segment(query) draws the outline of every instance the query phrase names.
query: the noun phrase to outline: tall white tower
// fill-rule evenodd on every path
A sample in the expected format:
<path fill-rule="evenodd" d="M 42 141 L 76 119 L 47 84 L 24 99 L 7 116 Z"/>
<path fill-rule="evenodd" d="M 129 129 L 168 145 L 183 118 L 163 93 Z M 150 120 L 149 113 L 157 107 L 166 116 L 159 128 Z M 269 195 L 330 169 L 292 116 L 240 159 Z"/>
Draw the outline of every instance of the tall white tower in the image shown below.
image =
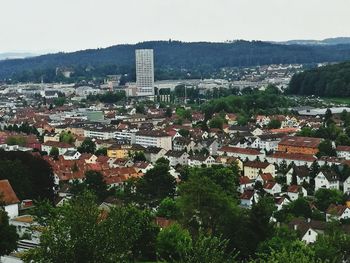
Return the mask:
<path fill-rule="evenodd" d="M 150 96 L 154 95 L 154 66 L 153 49 L 139 49 L 135 51 L 136 61 L 136 83 L 138 92 L 137 93 L 138 96 Z"/>

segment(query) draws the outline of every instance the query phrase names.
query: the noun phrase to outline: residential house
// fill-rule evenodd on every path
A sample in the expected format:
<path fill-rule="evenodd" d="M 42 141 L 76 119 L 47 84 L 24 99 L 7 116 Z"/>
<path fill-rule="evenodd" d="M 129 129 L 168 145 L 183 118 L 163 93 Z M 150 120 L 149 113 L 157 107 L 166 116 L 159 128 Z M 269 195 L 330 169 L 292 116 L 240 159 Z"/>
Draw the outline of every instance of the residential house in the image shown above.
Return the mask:
<path fill-rule="evenodd" d="M 0 180 L 0 206 L 3 206 L 4 210 L 8 213 L 9 218 L 13 218 L 18 216 L 19 212 L 19 204 L 20 202 L 17 196 L 8 180 Z"/>
<path fill-rule="evenodd" d="M 216 159 L 216 163 L 221 164 L 225 166 L 229 166 L 233 164 L 236 164 L 239 170 L 242 171 L 243 171 L 243 163 L 239 158 L 235 157 L 222 156 L 218 156 Z"/>
<path fill-rule="evenodd" d="M 134 153 L 139 152 L 144 152 L 145 150 L 145 148 L 143 146 L 135 144 L 131 145 L 132 144 L 114 144 L 108 148 L 107 149 L 107 156 L 111 158 L 122 159 L 126 159 L 131 157 Z"/>
<path fill-rule="evenodd" d="M 256 203 L 257 203 L 259 199 L 259 195 L 254 191 L 256 190 L 246 190 L 241 194 L 240 199 L 240 205 L 243 207 L 247 208 L 251 208 L 255 202 Z"/>
<path fill-rule="evenodd" d="M 337 146 L 336 151 L 337 155 L 339 158 L 343 158 L 347 160 L 350 160 L 350 146 Z"/>
<path fill-rule="evenodd" d="M 311 244 L 315 242 L 320 234 L 323 235 L 327 227 L 326 222 L 315 220 L 299 218 L 293 218 L 288 225 L 290 229 L 296 231 L 300 240 L 306 243 L 307 244 Z"/>
<path fill-rule="evenodd" d="M 305 197 L 307 196 L 307 192 L 305 188 L 299 185 L 290 185 L 287 190 L 287 194 L 291 201 L 295 201 L 296 200 L 300 197 Z"/>
<path fill-rule="evenodd" d="M 282 187 L 281 185 L 275 182 L 268 182 L 263 185 L 263 190 L 267 193 L 273 195 L 278 194 L 276 193 L 281 193 Z"/>
<path fill-rule="evenodd" d="M 298 166 L 294 165 L 294 166 L 290 168 L 286 174 L 286 183 L 287 185 L 291 185 L 293 180 L 293 175 L 295 178 L 295 182 L 297 185 L 301 185 L 304 182 L 310 183 L 310 171 L 308 167 L 304 165 L 302 166 Z"/>
<path fill-rule="evenodd" d="M 350 219 L 350 208 L 345 205 L 341 205 L 331 204 L 328 208 L 326 212 L 326 221 L 328 222 L 333 220 Z"/>
<path fill-rule="evenodd" d="M 284 206 L 288 205 L 290 202 L 290 201 L 287 197 L 283 196 L 278 196 L 274 198 L 276 209 L 277 207 L 277 211 L 280 211 L 283 207 Z"/>
<path fill-rule="evenodd" d="M 278 149 L 278 145 L 281 140 L 285 135 L 284 134 L 280 134 L 276 133 L 278 134 L 265 134 L 257 136 L 255 140 L 252 142 L 251 147 L 253 148 L 260 149 L 268 151 L 275 151 Z"/>
<path fill-rule="evenodd" d="M 168 150 L 172 150 L 172 137 L 167 134 L 166 132 L 158 130 L 141 130 L 135 133 L 135 143 L 141 145 L 145 147 L 159 147 L 164 149 L 168 151 Z"/>
<path fill-rule="evenodd" d="M 158 147 L 147 147 L 144 152 L 145 156 L 147 161 L 151 163 L 154 163 L 159 159 L 165 156 L 165 155 L 167 151 L 165 149 Z"/>
<path fill-rule="evenodd" d="M 63 155 L 63 158 L 66 160 L 78 160 L 80 158 L 81 154 L 80 152 L 72 150 L 70 150 L 66 151 Z"/>
<path fill-rule="evenodd" d="M 193 156 L 189 156 L 188 159 L 188 165 L 191 167 L 198 167 L 203 165 L 209 167 L 211 167 L 214 163 L 215 165 L 215 160 L 212 156 L 208 155 L 209 156 L 199 155 L 195 155 Z"/>
<path fill-rule="evenodd" d="M 236 157 L 242 159 L 240 160 L 245 160 L 247 159 L 251 161 L 255 160 L 258 156 L 260 160 L 263 160 L 265 156 L 264 153 L 261 152 L 255 149 L 247 149 L 235 147 L 225 146 L 224 146 L 219 149 L 218 149 L 217 153 L 219 156 L 223 156 Z"/>
<path fill-rule="evenodd" d="M 177 137 L 173 139 L 173 150 L 178 151 L 182 151 L 184 150 L 188 152 L 192 150 L 193 151 L 194 151 L 195 143 L 192 138 L 179 137 Z"/>
<path fill-rule="evenodd" d="M 345 194 L 350 194 L 350 175 L 343 183 L 343 190 Z"/>
<path fill-rule="evenodd" d="M 320 171 L 315 178 L 315 191 L 316 191 L 321 188 L 330 189 L 335 189 L 339 190 L 340 186 L 340 182 L 339 177 L 332 169 L 324 169 Z"/>
<path fill-rule="evenodd" d="M 271 173 L 261 173 L 256 177 L 255 182 L 259 182 L 263 185 L 268 182 L 273 182 L 274 180 L 274 178 Z"/>
<path fill-rule="evenodd" d="M 76 151 L 75 147 L 69 144 L 61 142 L 50 141 L 46 141 L 48 142 L 43 143 L 41 147 L 41 151 L 47 152 L 49 154 L 52 149 L 52 148 L 56 147 L 58 149 L 59 153 L 59 155 L 63 155 L 64 154 L 68 151 Z"/>
<path fill-rule="evenodd" d="M 274 165 L 267 162 L 253 161 L 248 161 L 244 163 L 244 176 L 246 176 L 251 179 L 254 180 L 258 177 L 259 174 L 271 174 L 274 178 L 275 174 L 275 167 Z"/>
<path fill-rule="evenodd" d="M 248 189 L 253 189 L 254 185 L 254 181 L 245 176 L 241 176 L 240 178 L 239 176 L 239 192 L 243 194 L 244 191 Z"/>
<path fill-rule="evenodd" d="M 165 155 L 165 159 L 166 157 L 169 161 L 170 162 L 169 165 L 174 167 L 178 165 L 179 165 L 183 166 L 188 164 L 188 158 L 189 156 L 187 152 L 185 151 L 179 151 L 169 150 Z"/>

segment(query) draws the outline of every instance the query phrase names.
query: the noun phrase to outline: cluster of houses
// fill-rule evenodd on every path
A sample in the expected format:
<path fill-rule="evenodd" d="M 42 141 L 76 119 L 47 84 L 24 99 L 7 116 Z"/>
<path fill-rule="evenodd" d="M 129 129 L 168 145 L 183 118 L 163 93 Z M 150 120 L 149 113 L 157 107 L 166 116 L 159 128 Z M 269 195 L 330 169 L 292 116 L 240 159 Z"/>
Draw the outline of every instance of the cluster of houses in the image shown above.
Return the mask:
<path fill-rule="evenodd" d="M 35 135 L 23 133 L 20 129 L 4 130 L 0 132 L 0 148 L 6 151 L 27 151 L 43 157 L 52 167 L 55 180 L 58 206 L 70 198 L 69 183 L 75 180 L 84 181 L 86 171 L 100 171 L 108 187 L 121 187 L 131 178 L 139 178 L 154 167 L 156 161 L 161 158 L 169 160 L 171 174 L 179 181 L 179 167 L 185 166 L 194 167 L 209 167 L 215 165 L 231 166 L 236 164 L 240 172 L 238 191 L 240 195 L 240 205 L 248 209 L 264 195 L 270 195 L 274 197 L 277 210 L 281 210 L 283 206 L 301 197 L 310 195 L 304 184 L 312 185 L 314 192 L 321 188 L 342 190 L 345 194 L 350 192 L 350 178 L 343 180 L 331 169 L 321 169 L 312 179 L 311 168 L 316 162 L 320 167 L 327 165 L 345 166 L 350 164 L 350 146 L 339 146 L 335 148 L 338 157 L 316 157 L 322 139 L 296 136 L 301 127 L 319 128 L 322 124 L 321 118 L 294 116 L 255 116 L 255 123 L 249 126 L 238 126 L 236 114 L 224 114 L 225 123 L 221 129 L 216 128 L 200 129 L 196 124 L 204 121 L 204 113 L 192 111 L 192 120 L 181 120 L 174 114 L 167 114 L 166 109 L 157 107 L 149 108 L 142 114 L 136 112 L 135 107 L 124 107 L 122 111 L 117 106 L 97 105 L 91 109 L 83 110 L 71 105 L 50 109 L 45 108 L 39 109 L 30 108 L 0 112 L 2 128 L 26 123 L 36 128 L 40 135 L 40 139 Z M 5 209 L 21 234 L 29 226 L 35 223 L 30 216 L 19 215 L 18 211 L 27 203 L 17 198 L 8 181 L 4 180 L 0 182 L 0 194 L 5 197 Z M 350 219 L 350 208 L 346 205 L 334 204 L 326 211 L 328 219 Z M 310 230 L 319 231 L 324 225 L 310 221 L 295 221 L 295 225 L 310 235 L 304 242 L 310 243 L 315 233 Z M 106 155 L 84 153 L 77 151 L 86 138 L 91 138 L 97 149 L 105 149 Z M 69 133 L 75 138 L 71 143 L 59 141 L 61 133 Z M 282 126 L 277 129 L 266 129 L 271 120 L 278 120 Z M 58 149 L 58 157 L 54 158 L 48 155 L 54 147 Z M 290 168 L 282 175 L 279 167 L 284 165 Z M 134 157 L 140 154 L 145 157 L 142 161 Z M 280 177 L 285 178 L 285 185 L 278 182 Z M 31 246 L 30 241 L 24 241 L 23 246 Z M 21 144 L 13 144 L 16 138 Z M 316 225 L 323 225 L 316 229 Z"/>

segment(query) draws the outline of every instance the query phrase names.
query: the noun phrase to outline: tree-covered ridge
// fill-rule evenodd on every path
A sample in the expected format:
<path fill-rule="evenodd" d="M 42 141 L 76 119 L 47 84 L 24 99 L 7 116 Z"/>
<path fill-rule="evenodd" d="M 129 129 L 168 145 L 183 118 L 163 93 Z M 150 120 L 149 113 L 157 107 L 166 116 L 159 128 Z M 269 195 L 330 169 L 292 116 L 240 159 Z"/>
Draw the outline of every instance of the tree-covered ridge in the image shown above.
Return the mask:
<path fill-rule="evenodd" d="M 73 68 L 75 76 L 89 77 L 111 74 L 134 73 L 135 49 L 146 48 L 153 48 L 155 52 L 155 66 L 157 79 L 187 77 L 204 77 L 208 74 L 222 67 L 237 67 L 269 64 L 308 63 L 342 61 L 350 59 L 350 45 L 318 46 L 288 45 L 275 44 L 258 41 L 240 41 L 220 43 L 202 42 L 189 43 L 177 41 L 152 41 L 129 45 L 118 45 L 101 49 L 93 49 L 68 53 L 50 54 L 31 58 L 0 61 L 0 78 L 14 78 L 21 81 L 40 81 L 41 77 L 46 81 L 54 81 L 57 67 Z"/>
<path fill-rule="evenodd" d="M 294 75 L 290 83 L 288 91 L 291 94 L 306 95 L 329 96 L 340 96 L 338 97 L 350 96 L 350 62 L 345 62 L 337 64 L 321 67 L 314 69 L 308 70 L 298 74 Z"/>

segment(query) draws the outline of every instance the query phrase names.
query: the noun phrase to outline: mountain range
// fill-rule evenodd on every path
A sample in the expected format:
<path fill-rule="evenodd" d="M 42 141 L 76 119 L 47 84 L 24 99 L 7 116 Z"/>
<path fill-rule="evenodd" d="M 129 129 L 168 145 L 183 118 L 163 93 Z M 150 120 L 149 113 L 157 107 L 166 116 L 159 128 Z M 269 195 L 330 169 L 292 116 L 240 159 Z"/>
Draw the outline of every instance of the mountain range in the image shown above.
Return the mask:
<path fill-rule="evenodd" d="M 0 79 L 6 79 L 11 78 L 20 81 L 38 81 L 43 76 L 52 79 L 57 67 L 67 67 L 79 73 L 82 78 L 87 70 L 92 78 L 109 74 L 118 74 L 135 73 L 135 49 L 148 48 L 154 48 L 156 73 L 163 72 L 196 72 L 197 77 L 205 76 L 206 73 L 214 72 L 224 67 L 241 67 L 271 64 L 284 64 L 297 63 L 304 64 L 326 62 L 337 62 L 350 60 L 350 38 L 337 38 L 335 39 L 327 39 L 320 42 L 310 41 L 289 41 L 282 43 L 276 43 L 257 41 L 247 41 L 241 40 L 230 42 L 191 42 L 169 41 L 151 41 L 134 44 L 115 45 L 107 48 L 91 49 L 69 53 L 58 53 L 20 59 L 9 59 L 0 61 Z M 172 77 L 168 73 L 165 77 Z"/>

